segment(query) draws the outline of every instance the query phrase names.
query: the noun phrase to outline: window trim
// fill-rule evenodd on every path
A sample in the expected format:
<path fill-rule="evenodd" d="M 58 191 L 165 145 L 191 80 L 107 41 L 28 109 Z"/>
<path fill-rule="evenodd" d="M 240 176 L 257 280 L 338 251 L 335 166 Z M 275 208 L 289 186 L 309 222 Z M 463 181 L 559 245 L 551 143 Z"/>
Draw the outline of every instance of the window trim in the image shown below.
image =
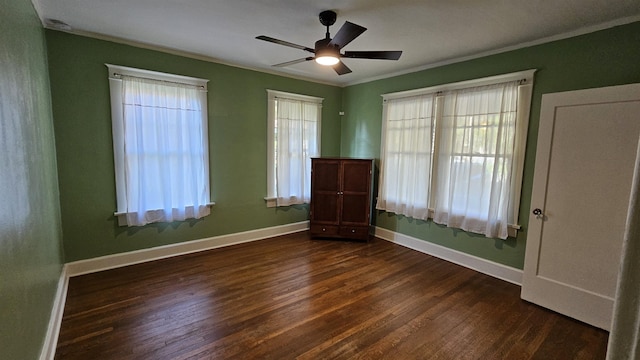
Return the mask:
<path fill-rule="evenodd" d="M 118 226 L 128 226 L 126 216 L 127 212 L 125 207 L 126 201 L 124 187 L 125 187 L 124 156 L 124 139 L 123 118 L 122 89 L 122 75 L 145 78 L 173 83 L 186 84 L 201 87 L 205 97 L 205 104 L 207 104 L 206 97 L 208 79 L 203 79 L 129 67 L 105 63 L 109 74 L 110 101 L 112 124 L 112 135 L 114 155 L 114 165 L 116 189 L 116 203 L 117 209 L 114 214 L 118 221 Z M 207 107 L 203 106 L 204 117 L 207 118 Z M 205 122 L 204 136 L 208 136 L 206 124 Z M 212 206 L 216 203 L 211 201 L 206 206 Z M 209 172 L 208 163 L 206 171 Z M 211 189 L 210 183 L 208 188 Z"/>
<path fill-rule="evenodd" d="M 442 99 L 437 93 L 448 91 L 495 84 L 499 83 L 519 80 L 521 81 L 518 91 L 517 108 L 522 110 L 517 113 L 514 144 L 515 150 L 514 156 L 516 160 L 513 169 L 511 188 L 514 209 L 509 209 L 512 213 L 515 224 L 508 224 L 508 236 L 515 237 L 521 228 L 519 224 L 519 216 L 524 167 L 527 136 L 530 113 L 534 75 L 537 69 L 530 69 L 521 71 L 482 78 L 469 80 L 398 92 L 382 94 L 383 102 L 383 114 L 386 114 L 387 101 L 390 100 L 436 93 L 436 101 L 441 103 Z M 432 169 L 437 166 L 437 154 L 440 135 L 440 127 L 435 128 L 434 151 L 432 162 Z M 386 130 L 386 121 L 383 120 L 381 143 L 381 149 L 384 149 Z M 428 218 L 433 218 L 434 209 L 431 205 L 432 197 L 430 196 L 428 214 Z M 434 190 L 435 183 L 431 183 L 430 194 Z M 442 111 L 442 106 L 436 106 L 437 111 Z M 431 174 L 433 178 L 433 169 Z"/>
<path fill-rule="evenodd" d="M 416 96 L 424 95 L 432 93 L 442 92 L 452 90 L 458 90 L 472 87 L 476 87 L 495 84 L 503 82 L 522 80 L 522 85 L 529 84 L 533 85 L 534 75 L 537 69 L 531 69 L 522 71 L 492 76 L 444 84 L 423 88 L 391 93 L 382 94 L 383 100 L 395 99 Z"/>
<path fill-rule="evenodd" d="M 274 132 L 276 112 L 275 109 L 276 101 L 279 97 L 293 100 L 297 100 L 316 103 L 322 108 L 323 98 L 312 96 L 267 89 L 267 151 L 267 194 L 264 198 L 267 208 L 277 207 L 275 188 L 275 145 L 275 136 Z M 321 136 L 322 112 L 319 110 L 317 122 L 319 131 L 317 136 L 318 152 L 321 153 Z"/>

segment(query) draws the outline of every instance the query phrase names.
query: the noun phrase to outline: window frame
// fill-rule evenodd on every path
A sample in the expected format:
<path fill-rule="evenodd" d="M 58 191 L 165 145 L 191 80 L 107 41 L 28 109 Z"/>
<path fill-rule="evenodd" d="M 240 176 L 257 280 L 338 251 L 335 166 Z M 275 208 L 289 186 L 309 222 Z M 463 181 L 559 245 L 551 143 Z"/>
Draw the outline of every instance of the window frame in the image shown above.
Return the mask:
<path fill-rule="evenodd" d="M 508 236 L 515 237 L 520 228 L 519 221 L 519 216 L 526 145 L 531 103 L 534 75 L 537 69 L 532 69 L 511 73 L 458 82 L 399 92 L 382 94 L 383 102 L 383 114 L 387 113 L 387 104 L 389 100 L 435 94 L 435 104 L 434 117 L 441 120 L 444 98 L 438 94 L 448 91 L 477 87 L 519 80 L 520 84 L 518 91 L 517 104 L 518 111 L 516 119 L 516 128 L 514 142 L 514 163 L 512 167 L 511 188 L 511 198 L 509 211 L 512 215 L 515 223 L 508 225 Z M 437 176 L 437 169 L 439 154 L 439 145 L 442 126 L 435 123 L 434 136 L 430 175 L 432 180 L 429 191 L 428 218 L 433 219 L 434 211 L 433 203 L 434 199 L 435 181 L 433 181 Z M 383 121 L 381 141 L 381 149 L 385 149 L 387 119 L 383 116 Z M 385 161 L 384 155 L 381 151 L 381 162 Z"/>
<path fill-rule="evenodd" d="M 208 120 L 207 109 L 207 85 L 209 80 L 148 70 L 104 63 L 108 70 L 108 74 L 110 93 L 110 101 L 112 124 L 112 135 L 114 155 L 114 163 L 116 194 L 116 203 L 117 209 L 114 214 L 118 221 L 118 226 L 128 226 L 126 216 L 127 212 L 126 203 L 124 160 L 125 156 L 124 151 L 124 109 L 122 101 L 123 88 L 121 76 L 123 75 L 173 83 L 183 84 L 202 87 L 204 92 L 204 102 L 202 109 L 204 118 Z M 203 136 L 207 138 L 207 147 L 206 151 L 208 154 L 209 149 L 208 142 L 208 127 L 207 121 L 204 121 Z M 211 191 L 211 179 L 209 173 L 209 163 L 205 163 L 206 168 L 205 171 L 209 182 L 208 187 L 210 197 Z M 215 202 L 210 201 L 205 205 L 210 206 L 215 205 Z"/>
<path fill-rule="evenodd" d="M 322 153 L 321 152 L 322 106 L 324 98 L 307 95 L 286 92 L 275 90 L 267 89 L 267 170 L 267 194 L 264 198 L 267 207 L 277 207 L 276 177 L 276 156 L 275 139 L 276 113 L 276 103 L 278 98 L 285 98 L 291 100 L 295 100 L 315 103 L 319 105 L 320 109 L 317 120 L 317 134 L 318 154 Z"/>

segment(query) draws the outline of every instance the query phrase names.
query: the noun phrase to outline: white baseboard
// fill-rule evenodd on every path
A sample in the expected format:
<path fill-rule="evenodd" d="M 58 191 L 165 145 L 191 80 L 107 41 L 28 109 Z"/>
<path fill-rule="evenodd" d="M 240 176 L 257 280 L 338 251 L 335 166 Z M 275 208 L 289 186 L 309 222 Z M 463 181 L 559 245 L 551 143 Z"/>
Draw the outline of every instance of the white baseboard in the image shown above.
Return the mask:
<path fill-rule="evenodd" d="M 66 271 L 66 266 L 63 266 L 58 283 L 56 292 L 49 320 L 46 337 L 39 358 L 41 360 L 53 360 L 54 358 L 57 345 L 58 337 L 64 311 L 66 300 L 68 285 L 68 280 L 69 278 Z"/>
<path fill-rule="evenodd" d="M 521 286 L 522 282 L 523 271 L 519 269 L 514 268 L 471 255 L 406 235 L 375 226 L 375 236 L 380 238 L 415 250 L 468 268 L 517 285 Z"/>
<path fill-rule="evenodd" d="M 216 248 L 278 236 L 308 230 L 309 228 L 309 221 L 301 222 L 242 232 L 201 239 L 123 253 L 116 254 L 72 262 L 66 264 L 67 275 L 71 277 L 106 270 L 140 263 L 187 254 Z"/>

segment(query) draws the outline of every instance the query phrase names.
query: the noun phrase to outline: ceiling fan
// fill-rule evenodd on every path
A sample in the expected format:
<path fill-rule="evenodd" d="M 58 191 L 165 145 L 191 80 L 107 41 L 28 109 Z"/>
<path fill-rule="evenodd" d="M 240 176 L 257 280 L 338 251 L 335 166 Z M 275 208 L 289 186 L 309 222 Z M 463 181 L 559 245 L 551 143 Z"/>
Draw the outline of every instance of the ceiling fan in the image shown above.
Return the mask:
<path fill-rule="evenodd" d="M 332 66 L 338 75 L 347 74 L 353 72 L 339 58 L 375 59 L 388 60 L 398 60 L 403 51 L 346 51 L 342 54 L 340 50 L 368 29 L 347 21 L 338 31 L 332 40 L 328 28 L 336 22 L 336 12 L 329 10 L 319 13 L 319 21 L 327 28 L 325 38 L 316 41 L 314 48 L 304 46 L 285 41 L 262 35 L 255 37 L 257 39 L 302 50 L 315 54 L 316 55 L 272 65 L 276 67 L 282 67 L 308 61 L 314 60 L 321 65 Z"/>

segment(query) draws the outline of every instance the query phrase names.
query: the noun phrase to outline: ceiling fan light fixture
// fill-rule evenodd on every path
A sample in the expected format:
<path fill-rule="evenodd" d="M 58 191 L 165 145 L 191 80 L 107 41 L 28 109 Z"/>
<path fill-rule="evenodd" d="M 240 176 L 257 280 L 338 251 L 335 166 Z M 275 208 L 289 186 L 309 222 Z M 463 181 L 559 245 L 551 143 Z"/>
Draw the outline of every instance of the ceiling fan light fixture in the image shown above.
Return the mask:
<path fill-rule="evenodd" d="M 339 61 L 339 56 L 340 54 L 338 49 L 330 46 L 325 46 L 329 41 L 329 39 L 319 40 L 316 44 L 315 60 L 318 64 L 326 66 L 331 66 L 336 65 Z"/>
<path fill-rule="evenodd" d="M 326 66 L 332 66 L 338 63 L 339 59 L 336 57 L 332 55 L 326 55 L 322 56 L 318 56 L 314 59 L 318 64 Z"/>

